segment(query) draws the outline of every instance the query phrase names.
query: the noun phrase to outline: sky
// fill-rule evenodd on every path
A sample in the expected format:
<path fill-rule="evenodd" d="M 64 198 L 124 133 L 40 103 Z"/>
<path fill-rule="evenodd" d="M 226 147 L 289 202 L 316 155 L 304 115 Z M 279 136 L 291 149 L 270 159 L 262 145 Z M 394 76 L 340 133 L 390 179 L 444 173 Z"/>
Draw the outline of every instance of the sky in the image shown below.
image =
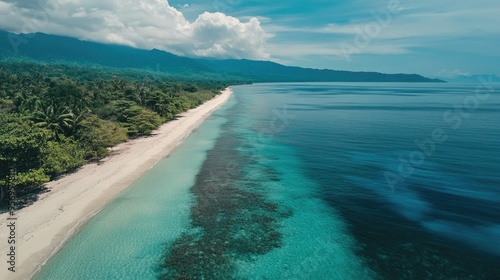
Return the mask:
<path fill-rule="evenodd" d="M 0 29 L 18 33 L 42 32 L 47 34 L 64 35 L 92 41 L 127 45 L 145 49 L 157 48 L 183 56 L 269 60 L 288 65 L 325 69 L 361 71 L 375 71 L 389 73 L 416 73 L 433 77 L 452 78 L 459 75 L 494 74 L 500 76 L 500 1 L 496 0 L 353 0 L 349 1 L 331 0 L 288 1 L 228 0 L 66 0 L 24 1 L 0 0 Z"/>

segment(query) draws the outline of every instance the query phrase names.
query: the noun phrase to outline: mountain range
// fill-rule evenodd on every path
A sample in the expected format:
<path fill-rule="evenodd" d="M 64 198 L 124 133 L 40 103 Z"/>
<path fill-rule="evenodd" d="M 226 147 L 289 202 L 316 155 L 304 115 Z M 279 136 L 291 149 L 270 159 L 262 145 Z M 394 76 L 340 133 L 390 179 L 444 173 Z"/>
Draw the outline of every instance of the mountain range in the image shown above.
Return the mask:
<path fill-rule="evenodd" d="M 19 35 L 0 30 L 0 60 L 25 59 L 51 63 L 74 63 L 86 65 L 96 65 L 115 68 L 125 68 L 146 70 L 164 73 L 175 76 L 188 77 L 202 77 L 213 79 L 222 77 L 228 79 L 236 79 L 251 82 L 444 82 L 440 80 L 427 78 L 416 74 L 386 74 L 374 72 L 358 72 L 321 69 L 315 69 L 287 66 L 268 61 L 260 61 L 228 59 L 224 60 L 217 59 L 193 58 L 178 56 L 168 52 L 156 49 L 150 50 L 139 49 L 126 46 L 106 44 L 80 40 L 75 38 L 37 33 Z"/>

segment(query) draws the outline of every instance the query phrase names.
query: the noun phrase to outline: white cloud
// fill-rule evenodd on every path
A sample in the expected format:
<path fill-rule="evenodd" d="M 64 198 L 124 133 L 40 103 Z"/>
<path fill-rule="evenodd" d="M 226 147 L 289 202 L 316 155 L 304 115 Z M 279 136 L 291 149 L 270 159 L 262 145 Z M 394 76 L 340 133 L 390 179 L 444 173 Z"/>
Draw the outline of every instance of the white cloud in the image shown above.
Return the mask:
<path fill-rule="evenodd" d="M 294 48 L 294 56 L 300 56 L 314 54 L 318 49 L 318 54 L 327 54 L 336 55 L 341 57 L 345 54 L 342 50 L 342 43 L 356 46 L 356 42 L 369 42 L 364 46 L 356 48 L 354 54 L 369 54 L 396 55 L 418 52 L 425 48 L 437 52 L 449 52 L 486 55 L 494 57 L 499 57 L 498 46 L 500 31 L 498 25 L 499 5 L 495 5 L 489 0 L 466 1 L 446 0 L 438 1 L 422 0 L 420 1 L 401 1 L 401 12 L 391 13 L 387 8 L 387 1 L 375 5 L 371 0 L 369 8 L 363 11 L 356 11 L 354 16 L 347 21 L 337 22 L 332 16 L 332 22 L 319 26 L 314 25 L 310 26 L 265 25 L 266 30 L 277 34 L 277 38 L 287 35 L 289 38 L 287 43 L 292 40 L 304 46 L 300 48 Z M 301 37 L 308 38 L 319 38 L 307 47 L 308 42 L 299 41 Z M 272 55 L 281 55 L 282 49 L 269 48 Z M 318 45 L 318 41 L 330 43 L 328 48 L 324 50 Z"/>
<path fill-rule="evenodd" d="M 438 74 L 439 77 L 452 78 L 453 78 L 460 76 L 464 76 L 469 77 L 472 75 L 468 72 L 464 72 L 458 69 L 453 70 L 443 69 Z"/>
<path fill-rule="evenodd" d="M 139 48 L 149 49 L 156 48 L 182 55 L 195 56 L 205 56 L 227 58 L 268 59 L 269 55 L 265 48 L 267 39 L 271 37 L 261 26 L 258 18 L 251 18 L 246 22 L 242 22 L 236 18 L 220 13 L 203 13 L 192 23 L 187 20 L 184 15 L 164 0 L 106 0 L 66 0 L 26 1 L 0 0 L 0 29 L 18 33 L 26 33 L 39 32 L 76 37 L 82 39 L 100 42 L 123 44 Z"/>
<path fill-rule="evenodd" d="M 248 56 L 254 58 L 266 59 L 270 57 L 265 52 L 264 46 L 267 39 L 272 37 L 261 28 L 259 20 L 255 18 L 250 19 L 249 22 L 242 24 L 237 18 L 229 17 L 221 13 L 211 13 L 205 12 L 197 18 L 197 20 L 191 25 L 193 37 L 197 39 L 194 54 L 201 56 L 222 57 L 226 58 L 233 57 L 242 58 Z"/>
<path fill-rule="evenodd" d="M 306 43 L 297 43 L 291 44 L 281 43 L 269 44 L 270 50 L 275 50 L 272 54 L 273 57 L 288 57 L 311 56 L 335 56 L 343 59 L 347 52 L 341 48 L 335 43 L 329 43 L 315 44 L 312 46 Z M 393 44 L 389 43 L 384 43 L 375 42 L 362 49 L 355 49 L 352 54 L 357 54 L 361 53 L 366 54 L 385 55 L 406 54 L 410 52 L 410 51 L 407 45 L 396 43 Z"/>
<path fill-rule="evenodd" d="M 498 35 L 500 31 L 495 27 L 496 17 L 500 11 L 500 8 L 483 8 L 463 11 L 429 12 L 408 11 L 397 15 L 393 15 L 391 20 L 381 24 L 374 18 L 370 18 L 364 21 L 342 25 L 330 24 L 323 28 L 317 31 L 321 33 L 340 34 L 357 34 L 359 30 L 364 31 L 375 26 L 381 27 L 382 31 L 378 37 L 381 39 L 394 39 L 411 38 L 418 39 L 434 37 L 442 37 L 447 38 L 461 36 L 479 36 Z"/>

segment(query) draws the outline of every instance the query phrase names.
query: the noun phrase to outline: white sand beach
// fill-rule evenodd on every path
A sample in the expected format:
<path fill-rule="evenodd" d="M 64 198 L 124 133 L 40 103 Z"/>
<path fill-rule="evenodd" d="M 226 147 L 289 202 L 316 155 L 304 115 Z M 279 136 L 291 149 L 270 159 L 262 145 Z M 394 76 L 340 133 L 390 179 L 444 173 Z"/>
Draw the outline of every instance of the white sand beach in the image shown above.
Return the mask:
<path fill-rule="evenodd" d="M 182 114 L 178 119 L 163 125 L 149 137 L 131 140 L 112 148 L 112 155 L 102 160 L 99 164 L 95 163 L 87 164 L 74 173 L 69 174 L 55 181 L 50 182 L 45 185 L 50 191 L 41 195 L 38 201 L 16 213 L 16 272 L 8 271 L 7 255 L 9 250 L 9 245 L 6 239 L 9 233 L 7 225 L 8 213 L 0 214 L 0 279 L 28 279 L 54 254 L 62 247 L 69 237 L 97 213 L 109 202 L 160 160 L 168 155 L 194 130 L 213 112 L 225 103 L 233 92 L 228 88 L 219 95 L 198 107 Z"/>

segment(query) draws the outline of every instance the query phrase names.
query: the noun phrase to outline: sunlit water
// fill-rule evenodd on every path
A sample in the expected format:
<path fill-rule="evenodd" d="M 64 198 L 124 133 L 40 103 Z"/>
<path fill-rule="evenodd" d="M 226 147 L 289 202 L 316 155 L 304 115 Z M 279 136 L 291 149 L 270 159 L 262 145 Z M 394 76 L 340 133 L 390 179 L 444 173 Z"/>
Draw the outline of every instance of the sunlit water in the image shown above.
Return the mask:
<path fill-rule="evenodd" d="M 170 156 L 157 165 L 88 223 L 37 275 L 36 279 L 392 279 L 499 279 L 500 247 L 500 96 L 495 90 L 499 85 L 471 85 L 429 84 L 268 84 L 234 87 L 234 94 L 229 103 L 211 117 Z"/>

